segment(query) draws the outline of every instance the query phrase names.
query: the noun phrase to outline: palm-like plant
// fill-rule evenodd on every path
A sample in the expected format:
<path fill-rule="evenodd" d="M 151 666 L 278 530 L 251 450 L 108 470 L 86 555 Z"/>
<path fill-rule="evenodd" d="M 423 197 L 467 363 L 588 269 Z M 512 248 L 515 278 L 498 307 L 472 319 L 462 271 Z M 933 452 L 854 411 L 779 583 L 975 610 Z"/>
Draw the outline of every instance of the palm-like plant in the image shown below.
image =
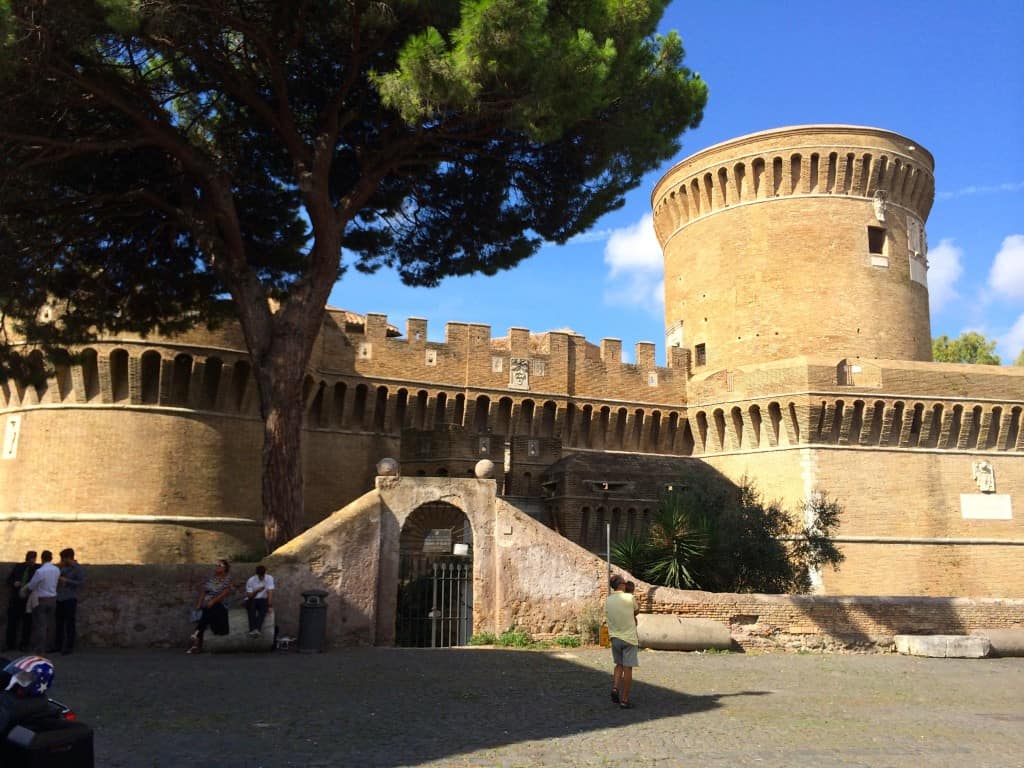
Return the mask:
<path fill-rule="evenodd" d="M 645 537 L 628 534 L 613 544 L 611 550 L 611 560 L 617 566 L 642 579 L 646 579 L 650 554 L 648 542 Z"/>
<path fill-rule="evenodd" d="M 676 588 L 699 588 L 694 572 L 696 565 L 707 551 L 710 541 L 710 520 L 695 508 L 680 491 L 669 491 L 665 495 L 659 508 L 655 514 L 648 533 L 645 578 L 650 582 Z"/>

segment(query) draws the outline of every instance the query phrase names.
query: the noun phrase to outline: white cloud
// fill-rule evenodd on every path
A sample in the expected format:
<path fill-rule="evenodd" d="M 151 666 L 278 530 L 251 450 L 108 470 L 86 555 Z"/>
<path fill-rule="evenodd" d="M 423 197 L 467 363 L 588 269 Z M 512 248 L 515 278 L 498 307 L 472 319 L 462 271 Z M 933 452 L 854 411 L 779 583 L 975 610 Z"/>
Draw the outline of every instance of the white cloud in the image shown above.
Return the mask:
<path fill-rule="evenodd" d="M 602 242 L 608 239 L 617 230 L 609 229 L 602 229 L 598 230 L 590 230 L 574 236 L 567 241 L 565 245 L 571 245 L 588 244 L 598 242 Z"/>
<path fill-rule="evenodd" d="M 997 339 L 1001 359 L 1004 364 L 1012 364 L 1024 348 L 1024 314 L 1021 314 L 1008 332 Z"/>
<path fill-rule="evenodd" d="M 662 252 L 654 231 L 652 214 L 646 214 L 636 224 L 614 230 L 609 236 L 604 255 L 604 261 L 612 267 L 610 277 L 615 277 L 622 272 L 640 271 L 645 272 L 661 272 L 663 268 Z"/>
<path fill-rule="evenodd" d="M 962 249 L 955 245 L 953 239 L 944 239 L 935 247 L 928 250 L 929 269 L 928 274 L 929 304 L 933 315 L 958 296 L 955 286 L 963 272 L 962 259 L 963 253 Z"/>
<path fill-rule="evenodd" d="M 1024 189 L 1024 182 L 1012 182 L 995 185 L 982 186 L 972 185 L 956 190 L 938 192 L 937 197 L 944 200 L 973 195 L 1009 192 L 1016 192 Z"/>
<path fill-rule="evenodd" d="M 1010 298 L 1024 298 L 1024 234 L 1015 234 L 1007 237 L 1003 240 L 1000 250 L 996 255 L 988 279 L 988 283 L 991 289 L 997 293 Z"/>
<path fill-rule="evenodd" d="M 607 279 L 611 285 L 605 292 L 605 303 L 624 306 L 639 306 L 659 313 L 664 303 L 663 258 L 660 245 L 655 235 L 652 216 L 647 214 L 635 224 L 614 230 L 610 235 L 604 251 L 604 261 L 610 267 Z"/>

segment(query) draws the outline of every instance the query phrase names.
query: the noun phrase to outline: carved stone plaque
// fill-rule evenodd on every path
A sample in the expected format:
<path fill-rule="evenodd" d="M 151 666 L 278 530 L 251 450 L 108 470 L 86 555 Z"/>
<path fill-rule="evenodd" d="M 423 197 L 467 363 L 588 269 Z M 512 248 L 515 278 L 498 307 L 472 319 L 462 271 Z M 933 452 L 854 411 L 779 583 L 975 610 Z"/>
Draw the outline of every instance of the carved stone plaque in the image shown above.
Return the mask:
<path fill-rule="evenodd" d="M 529 388 L 529 360 L 525 358 L 510 358 L 509 383 L 509 388 L 525 390 Z"/>
<path fill-rule="evenodd" d="M 972 462 L 972 476 L 979 489 L 982 493 L 995 493 L 996 489 L 995 485 L 994 470 L 991 464 L 986 460 Z"/>

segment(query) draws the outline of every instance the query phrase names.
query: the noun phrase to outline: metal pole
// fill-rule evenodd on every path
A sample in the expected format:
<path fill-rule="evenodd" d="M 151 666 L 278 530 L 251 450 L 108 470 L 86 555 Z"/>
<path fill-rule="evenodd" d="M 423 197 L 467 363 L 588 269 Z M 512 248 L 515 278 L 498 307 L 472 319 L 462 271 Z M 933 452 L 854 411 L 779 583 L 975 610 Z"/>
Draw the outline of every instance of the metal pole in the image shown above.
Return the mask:
<path fill-rule="evenodd" d="M 607 572 L 606 582 L 610 583 L 611 573 L 610 546 L 610 540 L 611 522 L 606 522 L 606 550 Z"/>
<path fill-rule="evenodd" d="M 432 598 L 432 606 L 430 614 L 431 620 L 431 642 L 430 647 L 436 647 L 437 613 L 437 592 L 438 570 L 438 563 L 433 563 Z"/>

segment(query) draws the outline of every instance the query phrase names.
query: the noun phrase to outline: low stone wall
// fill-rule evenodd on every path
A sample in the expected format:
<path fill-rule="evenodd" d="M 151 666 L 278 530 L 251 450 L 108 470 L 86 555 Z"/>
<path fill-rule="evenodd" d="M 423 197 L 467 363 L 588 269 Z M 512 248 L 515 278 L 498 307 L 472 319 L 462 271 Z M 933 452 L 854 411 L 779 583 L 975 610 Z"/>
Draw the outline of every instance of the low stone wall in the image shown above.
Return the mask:
<path fill-rule="evenodd" d="M 642 611 L 716 620 L 728 626 L 737 647 L 749 650 L 847 650 L 873 652 L 890 650 L 895 634 L 966 634 L 984 628 L 1024 629 L 1024 600 L 892 597 L 833 597 L 704 593 L 651 587 L 638 583 L 637 595 Z M 83 647 L 186 647 L 190 628 L 186 613 L 207 570 L 192 566 L 87 565 L 88 589 L 81 594 L 78 614 L 80 642 Z M 517 626 L 540 638 L 564 634 L 586 634 L 603 619 L 601 595 L 573 593 L 586 591 L 582 581 L 562 581 L 551 571 L 535 578 L 548 590 L 536 600 L 525 600 L 530 588 L 539 586 L 529 577 L 518 582 L 524 599 L 505 608 L 506 627 Z M 334 593 L 327 598 L 328 646 L 371 645 L 367 615 L 356 608 L 350 598 Z M 302 584 L 295 584 L 276 595 L 277 620 L 282 635 L 297 636 Z M 279 584 L 290 578 L 286 569 L 273 571 Z M 597 560 L 596 577 L 603 581 L 604 564 Z M 236 564 L 234 572 L 247 575 L 251 569 Z"/>
<path fill-rule="evenodd" d="M 179 645 L 186 649 L 192 626 L 188 619 L 189 609 L 194 607 L 201 584 L 212 574 L 212 565 L 94 565 L 83 563 L 86 575 L 86 585 L 80 590 L 77 617 L 79 644 L 86 647 L 162 647 Z M 244 583 L 256 566 L 234 564 L 231 574 L 238 587 L 232 603 L 239 604 L 244 594 Z M 7 573 L 13 564 L 1 564 L 0 569 Z M 6 610 L 0 620 L 6 623 Z"/>
<path fill-rule="evenodd" d="M 326 590 L 326 646 L 385 645 L 393 644 L 398 570 L 398 538 L 404 522 L 419 505 L 443 500 L 463 510 L 473 526 L 473 631 L 498 633 L 515 626 L 541 638 L 567 634 L 593 635 L 603 621 L 607 564 L 495 495 L 494 481 L 432 478 L 378 478 L 378 487 L 279 549 L 264 561 L 277 584 L 274 602 L 281 635 L 297 636 L 303 590 Z M 964 634 L 987 628 L 1024 629 L 1024 599 L 949 597 L 839 597 L 705 593 L 656 587 L 637 581 L 637 596 L 642 612 L 711 619 L 727 625 L 737 648 L 773 650 L 803 649 L 889 651 L 896 634 Z M 186 645 L 190 627 L 187 616 L 201 584 L 212 571 L 212 565 L 85 565 L 88 580 L 79 601 L 79 626 L 82 646 L 140 647 Z M 240 587 L 256 565 L 235 563 L 231 574 Z M 5 574 L 13 564 L 0 564 Z"/>
<path fill-rule="evenodd" d="M 675 590 L 638 584 L 637 596 L 642 612 L 671 614 L 717 620 L 729 626 L 736 646 L 750 650 L 837 650 L 890 651 L 896 634 L 968 634 L 980 628 L 1024 628 L 1024 600 L 1014 599 L 951 597 L 900 597 L 733 594 Z"/>

